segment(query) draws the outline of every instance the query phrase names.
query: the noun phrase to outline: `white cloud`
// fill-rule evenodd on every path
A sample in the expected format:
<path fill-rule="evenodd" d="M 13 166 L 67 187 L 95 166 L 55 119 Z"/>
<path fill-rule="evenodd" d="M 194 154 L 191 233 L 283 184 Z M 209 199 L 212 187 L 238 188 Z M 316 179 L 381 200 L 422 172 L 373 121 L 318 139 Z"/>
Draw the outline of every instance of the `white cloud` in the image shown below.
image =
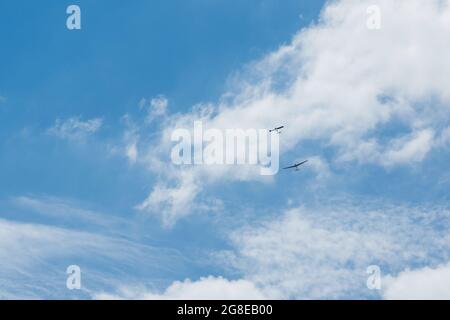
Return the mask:
<path fill-rule="evenodd" d="M 120 289 L 118 294 L 114 294 L 102 293 L 94 295 L 94 299 L 107 300 L 123 299 L 144 300 L 250 300 L 260 300 L 266 297 L 251 282 L 244 280 L 228 280 L 221 277 L 214 277 L 210 276 L 196 281 L 192 281 L 188 279 L 182 282 L 175 282 L 168 287 L 163 293 L 159 294 L 149 292 L 141 288 L 134 288 L 124 287 Z"/>
<path fill-rule="evenodd" d="M 138 155 L 137 145 L 136 142 L 133 142 L 128 145 L 126 149 L 126 155 L 129 160 L 131 163 L 135 163 L 137 161 Z"/>
<path fill-rule="evenodd" d="M 433 268 L 428 267 L 416 270 L 407 270 L 400 273 L 395 277 L 388 277 L 383 280 L 383 296 L 385 299 L 396 300 L 450 300 L 450 263 Z"/>
<path fill-rule="evenodd" d="M 364 143 L 375 141 L 389 154 L 389 144 L 398 137 L 384 136 L 386 142 L 381 142 L 384 132 L 394 121 L 398 121 L 410 128 L 404 136 L 427 129 L 429 125 L 441 122 L 448 123 L 449 117 L 441 117 L 445 105 L 438 102 L 449 102 L 450 90 L 446 84 L 441 68 L 450 72 L 450 63 L 442 63 L 450 49 L 450 43 L 443 44 L 444 34 L 450 34 L 450 21 L 445 19 L 449 14 L 450 8 L 439 1 L 385 1 L 343 1 L 330 2 L 323 12 L 319 24 L 303 30 L 296 35 L 290 44 L 283 47 L 248 68 L 259 81 L 249 82 L 247 74 L 243 74 L 240 85 L 244 90 L 238 91 L 230 102 L 223 102 L 219 107 L 219 113 L 211 117 L 209 125 L 216 127 L 272 127 L 274 123 L 286 124 L 283 136 L 285 152 L 310 138 L 336 147 L 339 153 L 345 153 Z M 378 3 L 382 9 L 384 29 L 375 32 L 366 28 L 365 17 L 367 5 Z M 417 161 L 416 153 L 404 154 L 403 162 L 408 160 Z M 436 101 L 426 101 L 436 95 Z M 433 53 L 440 49 L 438 58 Z"/>
<path fill-rule="evenodd" d="M 49 134 L 62 139 L 81 139 L 93 134 L 101 128 L 103 120 L 99 118 L 90 119 L 82 122 L 79 117 L 73 117 L 66 120 L 57 119 L 53 127 L 49 128 L 47 131 Z"/>
<path fill-rule="evenodd" d="M 434 134 L 433 130 L 429 129 L 425 129 L 415 133 L 410 136 L 403 137 L 397 140 L 393 141 L 393 147 L 386 152 L 386 160 L 387 164 L 391 164 L 406 163 L 413 161 L 418 162 L 422 161 L 431 149 L 433 148 Z"/>
<path fill-rule="evenodd" d="M 446 147 L 450 144 L 450 126 L 449 126 L 443 130 L 441 136 L 439 138 L 438 142 L 441 146 Z"/>
<path fill-rule="evenodd" d="M 450 246 L 450 238 L 446 232 L 449 226 L 450 213 L 444 209 L 434 208 L 415 208 L 396 206 L 355 206 L 347 205 L 340 199 L 340 205 L 332 204 L 318 208 L 295 208 L 260 223 L 254 223 L 237 230 L 231 237 L 234 250 L 222 253 L 220 261 L 230 264 L 247 280 L 252 282 L 267 296 L 280 298 L 310 299 L 375 298 L 379 297 L 379 292 L 370 291 L 366 286 L 367 277 L 366 268 L 371 265 L 379 265 L 383 274 L 397 273 L 409 266 L 421 264 L 433 265 L 441 263 L 449 258 Z M 428 287 L 432 292 L 432 284 Z M 439 293 L 439 286 L 435 291 Z"/>
<path fill-rule="evenodd" d="M 326 182 L 332 175 L 332 173 L 326 160 L 319 156 L 311 156 L 309 157 L 305 157 L 308 159 L 308 163 L 311 169 L 316 173 L 316 177 L 317 185 L 321 186 L 320 185 L 320 184 Z M 300 159 L 293 162 L 297 162 L 296 163 L 300 162 Z"/>
<path fill-rule="evenodd" d="M 155 98 L 151 98 L 150 105 L 152 108 L 151 112 L 152 114 L 157 116 L 164 115 L 168 106 L 168 101 L 166 97 L 162 96 L 159 96 Z"/>
<path fill-rule="evenodd" d="M 418 272 L 401 272 L 411 266 L 441 264 L 449 259 L 450 239 L 446 231 L 449 227 L 450 212 L 443 208 L 384 205 L 376 202 L 358 205 L 344 199 L 337 199 L 316 207 L 304 207 L 294 208 L 261 221 L 248 223 L 234 231 L 230 236 L 232 249 L 211 255 L 216 263 L 241 278 L 237 282 L 219 278 L 210 277 L 194 281 L 175 282 L 162 292 L 141 287 L 123 286 L 115 293 L 99 293 L 94 296 L 99 299 L 282 299 L 348 299 L 377 298 L 413 297 L 444 297 L 447 291 L 449 266 L 438 267 L 433 270 L 426 268 Z M 366 285 L 368 277 L 366 270 L 369 265 L 379 265 L 382 277 L 382 291 L 371 291 Z M 383 275 L 398 274 L 395 278 Z M 429 284 L 423 283 L 429 277 Z M 405 292 L 411 290 L 409 297 Z M 442 283 L 436 286 L 439 279 Z"/>
<path fill-rule="evenodd" d="M 72 231 L 61 228 L 50 227 L 41 225 L 17 223 L 5 220 L 0 220 L 0 231 L 2 235 L 0 242 L 0 259 L 2 263 L 0 267 L 0 297 L 4 299 L 19 298 L 41 298 L 41 294 L 48 290 L 61 293 L 65 288 L 63 282 L 58 286 L 54 281 L 66 271 L 58 263 L 52 264 L 50 259 L 64 254 L 68 257 L 82 254 L 88 254 L 93 251 L 99 253 L 105 248 L 110 247 L 104 238 L 87 233 Z M 68 258 L 68 265 L 75 263 L 76 258 Z M 20 282 L 14 279 L 21 279 Z"/>
<path fill-rule="evenodd" d="M 137 162 L 139 153 L 138 147 L 139 137 L 139 128 L 134 122 L 128 114 L 127 114 L 122 117 L 122 121 L 126 127 L 126 129 L 123 138 L 123 143 L 125 144 L 124 151 L 125 155 L 128 159 L 131 164 L 135 164 Z"/>
<path fill-rule="evenodd" d="M 235 88 L 225 94 L 218 104 L 195 108 L 191 113 L 172 116 L 169 120 L 158 147 L 154 147 L 142 157 L 153 164 L 155 156 L 166 161 L 172 145 L 170 134 L 175 127 L 191 127 L 194 120 L 203 119 L 204 128 L 270 128 L 283 124 L 286 128 L 282 135 L 281 153 L 304 148 L 312 141 L 316 145 L 328 150 L 338 165 L 342 162 L 356 162 L 361 165 L 372 163 L 386 167 L 419 163 L 435 148 L 441 145 L 434 140 L 443 135 L 438 128 L 448 127 L 450 116 L 448 107 L 450 100 L 450 89 L 446 75 L 450 73 L 450 42 L 445 40 L 450 38 L 450 9 L 448 2 L 436 0 L 425 1 L 415 0 L 392 1 L 388 0 L 341 0 L 327 3 L 317 24 L 299 31 L 290 42 L 264 58 L 249 65 L 234 81 Z M 261 179 L 257 170 L 241 167 L 227 166 L 220 168 L 203 168 L 190 169 L 198 178 L 185 180 L 182 174 L 168 174 L 165 184 L 185 185 L 195 183 L 187 189 L 197 193 L 207 188 L 197 188 L 195 182 L 201 180 L 204 184 L 234 180 Z M 382 10 L 382 29 L 374 31 L 366 27 L 366 7 L 377 4 Z M 166 164 L 164 172 L 185 170 Z M 175 218 L 169 209 L 170 220 L 186 216 L 185 211 Z M 190 193 L 188 198 L 194 201 L 197 194 Z M 403 129 L 398 131 L 392 131 L 393 127 Z"/>
<path fill-rule="evenodd" d="M 140 159 L 139 155 L 140 155 L 139 145 L 140 139 L 140 127 L 134 122 L 132 118 L 129 114 L 122 115 L 121 121 L 125 129 L 121 141 L 117 144 L 109 145 L 109 151 L 114 155 L 118 155 L 121 157 L 125 157 L 128 159 L 129 163 L 133 165 L 137 163 Z"/>
<path fill-rule="evenodd" d="M 192 171 L 186 171 L 181 173 L 183 177 L 179 179 L 180 183 L 175 186 L 171 187 L 158 183 L 145 201 L 136 207 L 139 210 L 160 213 L 162 217 L 164 226 L 169 227 L 173 225 L 179 217 L 190 212 L 194 204 L 194 200 L 200 189 L 199 185 L 196 181 Z"/>
<path fill-rule="evenodd" d="M 94 227 L 98 230 L 98 226 L 109 232 L 113 232 L 124 233 L 130 225 L 130 222 L 115 215 L 103 213 L 90 209 L 84 204 L 69 200 L 55 197 L 43 196 L 19 196 L 12 199 L 14 206 L 26 212 L 27 216 L 34 215 L 39 215 L 46 218 L 55 223 L 60 224 L 66 224 L 70 222 L 72 226 L 82 226 L 85 228 Z"/>
<path fill-rule="evenodd" d="M 142 243 L 142 239 L 138 231 L 141 223 L 116 215 L 112 212 L 98 212 L 76 201 L 50 197 L 21 196 L 11 199 L 12 206 L 2 206 L 1 215 L 15 221 L 0 218 L 0 299 L 42 298 L 46 299 L 89 298 L 93 292 L 115 288 L 124 280 L 132 282 L 140 281 L 145 284 L 154 284 L 160 281 L 168 281 L 178 276 L 178 270 L 184 270 L 191 263 L 176 250 L 159 246 L 155 247 Z M 82 291 L 72 292 L 65 287 L 66 267 L 75 264 L 82 268 Z M 30 222 L 39 220 L 39 224 Z"/>
<path fill-rule="evenodd" d="M 435 145 L 436 141 L 434 139 L 435 135 L 433 130 L 429 128 L 425 128 L 402 136 L 398 138 L 393 138 L 387 145 L 382 146 L 373 139 L 359 144 L 353 150 L 348 150 L 339 157 L 339 161 L 347 161 L 356 160 L 361 163 L 371 162 L 380 164 L 388 168 L 397 165 L 418 163 L 422 162 Z"/>
<path fill-rule="evenodd" d="M 142 98 L 140 102 L 139 103 L 139 108 L 142 109 L 146 109 L 148 114 L 147 119 L 149 122 L 159 117 L 165 116 L 167 112 L 167 110 L 169 103 L 168 99 L 163 95 L 159 95 L 159 96 L 149 99 Z"/>

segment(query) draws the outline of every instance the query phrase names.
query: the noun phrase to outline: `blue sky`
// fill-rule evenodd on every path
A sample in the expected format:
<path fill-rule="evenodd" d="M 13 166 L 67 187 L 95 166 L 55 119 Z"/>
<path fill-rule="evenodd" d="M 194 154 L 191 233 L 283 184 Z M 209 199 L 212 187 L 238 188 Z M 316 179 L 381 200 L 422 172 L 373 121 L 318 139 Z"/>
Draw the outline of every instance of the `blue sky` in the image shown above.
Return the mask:
<path fill-rule="evenodd" d="M 56 1 L 3 1 L 0 5 L 0 68 L 0 298 L 177 298 L 218 297 L 225 288 L 232 298 L 332 299 L 337 298 L 404 298 L 400 283 L 421 284 L 423 272 L 435 272 L 442 283 L 449 280 L 449 199 L 450 93 L 444 75 L 450 67 L 445 58 L 450 49 L 442 40 L 450 30 L 445 18 L 450 9 L 436 0 L 424 5 L 422 18 L 413 13 L 419 1 L 401 2 L 375 1 L 381 9 L 382 30 L 367 30 L 366 3 L 285 0 L 215 1 Z M 266 179 L 235 166 L 225 169 L 175 167 L 170 162 L 170 131 L 200 118 L 212 127 L 270 128 L 281 123 L 287 127 L 281 135 L 281 167 L 306 158 L 310 161 L 301 172 L 283 172 Z M 380 265 L 385 286 L 375 292 L 366 287 L 368 265 Z M 76 3 L 82 11 L 82 30 L 66 29 L 66 7 Z M 82 290 L 66 289 L 66 267 L 79 264 L 82 271 Z M 428 294 L 448 297 L 448 292 L 431 287 Z M 155 114 L 156 98 L 164 105 L 161 113 Z M 426 37 L 420 26 L 435 36 Z M 406 14 L 393 19 L 398 10 Z"/>
<path fill-rule="evenodd" d="M 1 111 L 4 119 L 9 118 L 2 127 L 2 148 L 7 148 L 2 154 L 2 176 L 7 173 L 7 192 L 24 192 L 23 186 L 36 186 L 27 191 L 54 194 L 60 192 L 83 198 L 91 196 L 95 202 L 105 204 L 118 197 L 113 195 L 114 190 L 94 187 L 110 181 L 109 186 L 116 185 L 117 171 L 129 170 L 126 164 L 117 159 L 104 159 L 102 150 L 96 158 L 75 162 L 73 156 L 92 152 L 88 145 L 77 151 L 63 142 L 55 149 L 56 140 L 42 138 L 32 142 L 35 135 L 52 126 L 56 118 L 80 116 L 86 119 L 100 117 L 105 119 L 105 131 L 98 134 L 105 139 L 120 134 L 120 118 L 126 113 L 136 113 L 138 102 L 144 97 L 151 97 L 161 94 L 169 96 L 174 111 L 190 109 L 195 103 L 217 99 L 229 74 L 247 62 L 275 48 L 283 41 L 288 41 L 290 37 L 304 22 L 298 18 L 299 12 L 308 12 L 312 18 L 321 7 L 288 2 L 281 8 L 273 1 L 250 4 L 232 3 L 228 1 L 195 1 L 190 4 L 181 1 L 153 3 L 146 1 L 136 1 L 129 5 L 116 1 L 78 3 L 83 8 L 83 30 L 70 33 L 65 27 L 65 9 L 71 2 L 52 1 L 33 4 L 16 2 L 2 3 L 2 36 L 9 41 L 2 52 L 2 94 L 8 98 Z M 142 172 L 126 172 L 118 192 L 123 197 L 124 184 L 128 179 L 131 197 L 144 187 L 147 179 L 140 178 Z M 65 183 L 81 176 L 96 180 Z M 70 174 L 61 163 L 70 161 Z M 30 166 L 28 160 L 31 156 L 35 165 Z M 142 180 L 143 185 L 137 186 L 136 179 Z M 17 163 L 22 158 L 26 163 Z M 24 169 L 28 174 L 20 174 Z"/>

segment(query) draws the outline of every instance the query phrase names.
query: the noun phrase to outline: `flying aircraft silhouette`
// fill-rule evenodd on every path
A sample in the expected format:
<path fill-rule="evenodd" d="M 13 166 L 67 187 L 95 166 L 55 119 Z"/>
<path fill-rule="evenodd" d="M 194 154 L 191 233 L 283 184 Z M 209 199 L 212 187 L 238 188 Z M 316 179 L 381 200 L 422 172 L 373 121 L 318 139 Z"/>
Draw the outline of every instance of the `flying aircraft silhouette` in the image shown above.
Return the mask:
<path fill-rule="evenodd" d="M 279 126 L 281 127 L 277 127 L 268 131 L 271 132 L 269 133 L 274 132 L 281 133 L 281 129 L 285 128 L 283 127 L 285 126 Z"/>
<path fill-rule="evenodd" d="M 308 162 L 308 160 L 306 160 L 304 161 L 291 166 L 284 168 L 283 169 L 283 170 L 290 169 L 295 169 L 295 171 L 298 171 L 300 166 Z"/>

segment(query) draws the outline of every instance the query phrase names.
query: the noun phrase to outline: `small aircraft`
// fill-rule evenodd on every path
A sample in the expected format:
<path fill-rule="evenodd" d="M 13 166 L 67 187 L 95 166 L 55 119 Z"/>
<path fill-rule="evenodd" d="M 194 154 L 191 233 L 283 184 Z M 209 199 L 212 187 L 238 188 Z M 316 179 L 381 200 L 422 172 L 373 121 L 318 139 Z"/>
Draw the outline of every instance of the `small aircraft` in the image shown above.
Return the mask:
<path fill-rule="evenodd" d="M 282 126 L 269 130 L 270 133 L 273 132 L 281 133 L 281 131 L 284 127 L 285 126 Z"/>
<path fill-rule="evenodd" d="M 295 171 L 299 171 L 299 167 L 304 164 L 308 162 L 308 160 L 305 160 L 305 161 L 295 164 L 295 165 L 284 168 L 283 169 L 283 170 L 290 169 L 295 169 Z"/>

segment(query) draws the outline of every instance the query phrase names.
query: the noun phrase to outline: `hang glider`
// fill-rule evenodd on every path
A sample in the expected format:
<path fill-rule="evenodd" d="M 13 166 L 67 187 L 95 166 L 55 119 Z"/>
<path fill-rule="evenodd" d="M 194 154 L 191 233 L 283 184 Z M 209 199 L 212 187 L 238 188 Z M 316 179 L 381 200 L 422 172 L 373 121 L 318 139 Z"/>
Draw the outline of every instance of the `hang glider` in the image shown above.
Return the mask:
<path fill-rule="evenodd" d="M 283 126 L 279 126 L 281 127 L 277 127 L 268 131 L 271 132 L 269 133 L 274 132 L 281 133 L 281 130 L 285 127 Z"/>
<path fill-rule="evenodd" d="M 300 166 L 308 162 L 308 160 L 306 160 L 304 161 L 291 166 L 284 168 L 283 169 L 283 170 L 290 169 L 296 169 L 294 170 L 298 171 Z"/>

